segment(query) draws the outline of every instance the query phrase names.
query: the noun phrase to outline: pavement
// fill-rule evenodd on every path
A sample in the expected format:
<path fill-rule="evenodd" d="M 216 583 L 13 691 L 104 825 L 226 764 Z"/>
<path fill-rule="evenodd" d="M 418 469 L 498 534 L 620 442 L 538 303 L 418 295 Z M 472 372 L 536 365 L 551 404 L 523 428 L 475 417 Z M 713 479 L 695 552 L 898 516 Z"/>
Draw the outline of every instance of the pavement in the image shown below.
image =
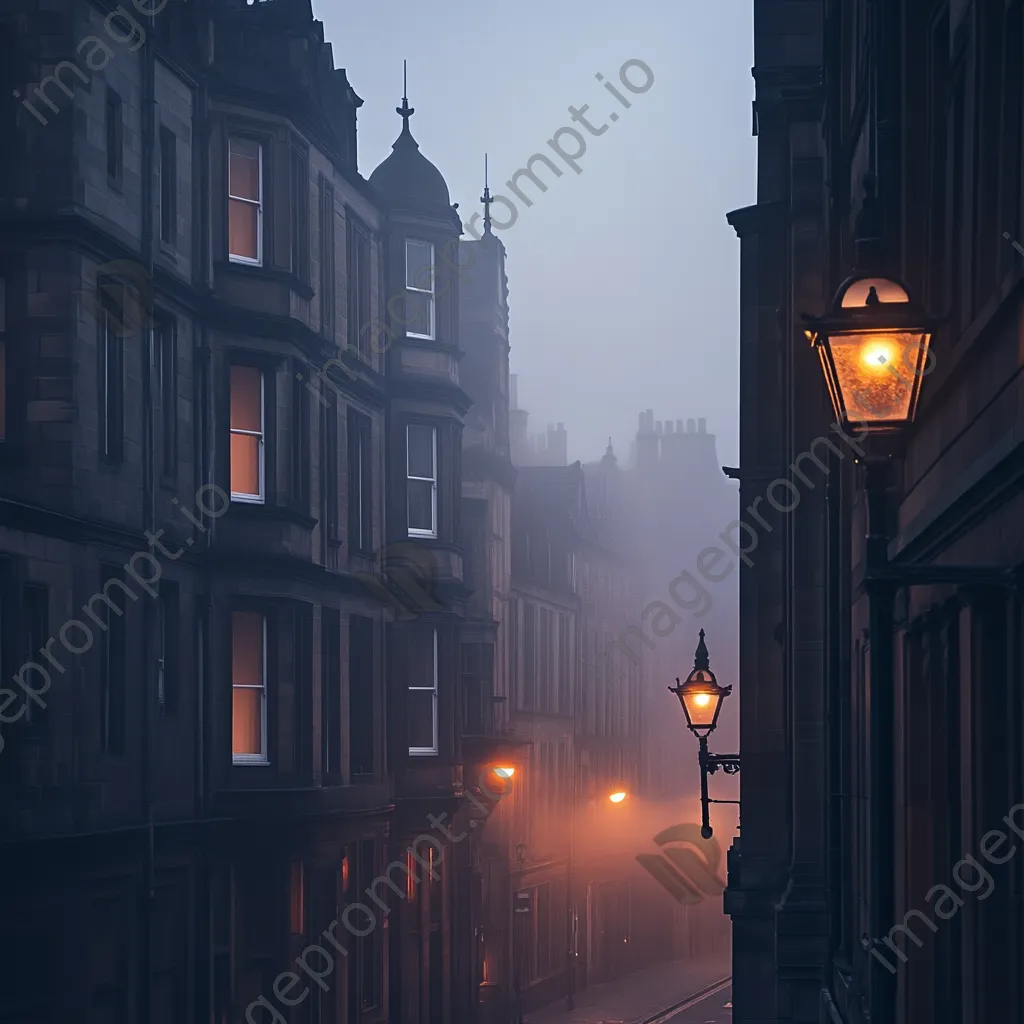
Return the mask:
<path fill-rule="evenodd" d="M 596 985 L 576 994 L 576 1009 L 568 1012 L 561 1001 L 539 1010 L 525 1018 L 526 1024 L 655 1024 L 684 1024 L 713 1022 L 731 1023 L 731 1011 L 723 1006 L 732 1000 L 728 984 L 706 999 L 694 999 L 709 989 L 729 980 L 730 964 L 719 957 L 708 961 L 688 960 L 659 964 L 611 982 Z M 692 1010 L 697 1016 L 689 1016 Z"/>

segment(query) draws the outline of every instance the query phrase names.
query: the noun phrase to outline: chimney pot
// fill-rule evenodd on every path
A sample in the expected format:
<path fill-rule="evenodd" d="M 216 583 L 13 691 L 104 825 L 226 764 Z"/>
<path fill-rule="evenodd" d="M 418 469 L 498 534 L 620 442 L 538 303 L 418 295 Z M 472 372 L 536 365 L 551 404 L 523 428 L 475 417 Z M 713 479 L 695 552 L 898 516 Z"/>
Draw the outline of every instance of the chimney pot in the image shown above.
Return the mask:
<path fill-rule="evenodd" d="M 703 434 L 707 432 L 706 428 L 707 422 L 706 418 L 698 418 L 698 433 Z"/>
<path fill-rule="evenodd" d="M 679 434 L 684 433 L 684 422 L 681 418 L 676 421 L 676 429 Z"/>
<path fill-rule="evenodd" d="M 693 433 L 695 430 L 695 420 L 692 418 L 688 418 L 686 425 L 686 429 L 688 433 Z"/>

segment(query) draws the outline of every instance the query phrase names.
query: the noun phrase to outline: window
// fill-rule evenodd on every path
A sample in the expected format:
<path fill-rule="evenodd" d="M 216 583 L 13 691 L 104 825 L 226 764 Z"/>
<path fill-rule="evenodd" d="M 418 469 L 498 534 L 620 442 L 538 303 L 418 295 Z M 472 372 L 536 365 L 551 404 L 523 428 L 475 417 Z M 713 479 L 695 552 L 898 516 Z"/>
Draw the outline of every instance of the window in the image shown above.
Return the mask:
<path fill-rule="evenodd" d="M 371 246 L 369 232 L 349 214 L 347 225 L 347 256 L 349 289 L 348 294 L 348 344 L 350 348 L 364 354 L 369 354 L 370 327 L 374 319 L 371 306 Z"/>
<path fill-rule="evenodd" d="M 118 187 L 121 186 L 123 173 L 123 131 L 122 102 L 118 94 L 108 87 L 106 92 L 105 111 L 106 159 L 108 182 Z"/>
<path fill-rule="evenodd" d="M 371 423 L 368 418 L 349 407 L 347 424 L 348 430 L 349 522 L 349 542 L 351 550 L 367 553 L 372 552 L 372 511 L 373 505 L 372 484 Z"/>
<path fill-rule="evenodd" d="M 291 150 L 292 225 L 291 242 L 291 270 L 301 283 L 307 282 L 309 274 L 309 219 L 310 207 L 308 154 L 294 146 Z"/>
<path fill-rule="evenodd" d="M 289 915 L 290 931 L 292 935 L 304 935 L 306 930 L 305 911 L 305 892 L 304 863 L 300 861 L 294 861 L 290 863 L 289 882 Z"/>
<path fill-rule="evenodd" d="M 322 670 L 321 674 L 323 690 L 322 704 L 322 767 L 324 778 L 329 782 L 339 782 L 341 775 L 342 726 L 341 713 L 341 666 L 340 662 L 341 634 L 340 614 L 338 610 L 324 606 L 322 613 Z"/>
<path fill-rule="evenodd" d="M 22 606 L 25 619 L 24 642 L 24 662 L 34 662 L 46 647 L 49 637 L 49 592 L 45 585 L 30 583 L 24 586 L 22 596 Z M 38 706 L 34 699 L 26 699 L 24 703 L 25 711 L 22 717 L 27 727 L 35 730 L 42 725 L 44 709 Z"/>
<path fill-rule="evenodd" d="M 433 244 L 410 239 L 406 241 L 406 300 L 405 323 L 406 335 L 432 340 L 435 336 L 434 253 Z"/>
<path fill-rule="evenodd" d="M 409 671 L 408 729 L 409 741 L 409 754 L 414 755 L 436 755 L 438 751 L 438 645 L 437 629 L 417 631 L 411 634 L 407 652 Z"/>
<path fill-rule="evenodd" d="M 353 776 L 375 774 L 375 718 L 374 621 L 366 616 L 352 615 L 349 620 L 349 717 L 351 772 Z"/>
<path fill-rule="evenodd" d="M 6 279 L 0 277 L 0 443 L 7 441 L 7 355 L 6 332 Z"/>
<path fill-rule="evenodd" d="M 299 510 L 304 514 L 309 513 L 310 493 L 310 466 L 311 462 L 310 439 L 309 391 L 300 378 L 300 374 L 296 372 L 293 376 L 293 395 L 292 410 L 293 422 L 292 487 L 294 499 Z"/>
<path fill-rule="evenodd" d="M 262 224 L 263 180 L 262 145 L 252 140 L 232 137 L 229 141 L 228 191 L 229 195 L 228 226 L 229 242 L 229 257 L 231 261 L 258 265 L 262 264 Z"/>
<path fill-rule="evenodd" d="M 338 424 L 339 412 L 338 403 L 329 395 L 324 406 L 324 440 L 323 481 L 326 527 L 328 541 L 334 543 L 339 541 L 339 449 Z"/>
<path fill-rule="evenodd" d="M 264 764 L 268 762 L 267 730 L 267 680 L 266 675 L 267 641 L 265 616 L 258 612 L 248 611 L 233 611 L 232 616 L 232 655 L 231 668 L 232 690 L 232 761 L 237 764 L 253 763 Z"/>
<path fill-rule="evenodd" d="M 334 188 L 324 175 L 320 175 L 320 308 L 321 332 L 327 337 L 333 339 L 335 328 L 335 209 Z"/>
<path fill-rule="evenodd" d="M 160 422 L 161 426 L 160 443 L 161 473 L 167 477 L 174 477 L 176 472 L 177 408 L 177 370 L 176 325 L 174 321 L 166 320 L 159 323 L 156 328 L 156 341 L 159 379 L 158 383 L 160 399 Z"/>
<path fill-rule="evenodd" d="M 128 599 L 136 596 L 124 585 L 121 566 L 105 566 L 102 593 L 105 600 L 105 611 L 101 613 L 103 632 L 101 637 L 100 660 L 102 710 L 101 728 L 104 753 L 110 756 L 119 756 L 124 753 L 126 729 L 126 650 L 127 634 L 124 607 L 118 607 L 111 594 L 118 587 Z"/>
<path fill-rule="evenodd" d="M 408 503 L 408 536 L 437 537 L 437 489 L 436 428 L 411 423 L 407 428 L 407 481 Z"/>
<path fill-rule="evenodd" d="M 250 366 L 232 365 L 230 369 L 230 466 L 231 496 L 234 501 L 261 503 L 265 500 L 264 489 L 264 383 L 262 371 Z"/>
<path fill-rule="evenodd" d="M 176 137 L 172 130 L 162 126 L 160 130 L 160 162 L 159 166 L 160 184 L 160 241 L 172 246 L 176 239 L 177 164 L 176 149 Z"/>
<path fill-rule="evenodd" d="M 104 457 L 115 461 L 121 459 L 123 439 L 123 349 L 121 300 L 114 297 L 121 289 L 112 289 L 109 282 L 101 282 L 99 286 L 100 294 L 99 346 L 100 366 L 100 434 L 101 450 Z"/>
<path fill-rule="evenodd" d="M 179 628 L 179 588 L 177 583 L 167 580 L 161 580 L 159 584 L 159 618 L 158 709 L 162 714 L 173 715 L 177 709 L 179 674 L 178 670 L 180 641 Z"/>

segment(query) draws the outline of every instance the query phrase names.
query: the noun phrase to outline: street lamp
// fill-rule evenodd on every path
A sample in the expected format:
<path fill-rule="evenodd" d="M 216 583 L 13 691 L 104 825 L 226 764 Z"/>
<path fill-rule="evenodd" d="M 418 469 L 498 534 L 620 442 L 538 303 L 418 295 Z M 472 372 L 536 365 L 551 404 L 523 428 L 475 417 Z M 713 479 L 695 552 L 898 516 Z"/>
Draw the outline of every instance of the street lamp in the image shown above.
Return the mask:
<path fill-rule="evenodd" d="M 709 753 L 707 737 L 716 727 L 723 700 L 733 691 L 731 686 L 721 687 L 710 667 L 708 651 L 705 642 L 705 632 L 701 628 L 693 669 L 684 683 L 676 679 L 677 687 L 667 687 L 679 700 L 689 729 L 698 738 L 699 748 L 698 757 L 701 775 L 702 837 L 709 840 L 714 833 L 709 821 L 709 803 L 737 803 L 737 801 L 710 799 L 708 793 L 708 775 L 716 773 L 720 769 L 730 775 L 738 773 L 740 766 L 740 755 L 716 755 Z"/>
<path fill-rule="evenodd" d="M 627 792 L 622 788 L 617 788 L 608 794 L 608 800 L 613 804 L 617 805 L 623 803 L 627 797 Z"/>
<path fill-rule="evenodd" d="M 930 340 L 939 320 L 916 305 L 908 289 L 896 279 L 879 274 L 883 232 L 873 174 L 864 178 L 865 194 L 856 227 L 857 260 L 861 270 L 841 285 L 826 316 L 804 316 L 807 338 L 818 353 L 835 415 L 847 428 L 872 436 L 882 435 L 858 462 L 863 463 L 867 518 L 866 541 L 860 587 L 868 602 L 870 717 L 868 732 L 870 755 L 870 885 L 869 929 L 876 936 L 887 933 L 896 910 L 892 863 L 894 807 L 893 735 L 894 731 L 893 612 L 896 590 L 907 586 L 944 584 L 984 586 L 1013 586 L 1013 573 L 996 567 L 890 563 L 888 548 L 888 478 L 890 450 L 884 437 L 900 434 L 914 421 L 924 376 L 933 368 L 928 365 Z M 890 1024 L 896 992 L 884 964 L 876 958 L 871 966 L 870 1015 L 873 1024 Z M 862 942 L 868 950 L 876 941 L 864 936 Z"/>

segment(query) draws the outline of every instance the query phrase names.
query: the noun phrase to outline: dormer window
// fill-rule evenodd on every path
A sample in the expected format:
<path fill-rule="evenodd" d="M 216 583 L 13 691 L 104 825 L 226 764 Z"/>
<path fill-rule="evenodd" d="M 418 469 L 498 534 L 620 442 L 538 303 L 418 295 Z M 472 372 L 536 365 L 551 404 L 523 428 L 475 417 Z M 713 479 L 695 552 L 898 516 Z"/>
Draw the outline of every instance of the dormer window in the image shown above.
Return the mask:
<path fill-rule="evenodd" d="M 410 239 L 406 240 L 406 295 L 405 324 L 406 334 L 411 337 L 431 340 L 435 339 L 435 300 L 434 247 L 431 243 Z"/>

